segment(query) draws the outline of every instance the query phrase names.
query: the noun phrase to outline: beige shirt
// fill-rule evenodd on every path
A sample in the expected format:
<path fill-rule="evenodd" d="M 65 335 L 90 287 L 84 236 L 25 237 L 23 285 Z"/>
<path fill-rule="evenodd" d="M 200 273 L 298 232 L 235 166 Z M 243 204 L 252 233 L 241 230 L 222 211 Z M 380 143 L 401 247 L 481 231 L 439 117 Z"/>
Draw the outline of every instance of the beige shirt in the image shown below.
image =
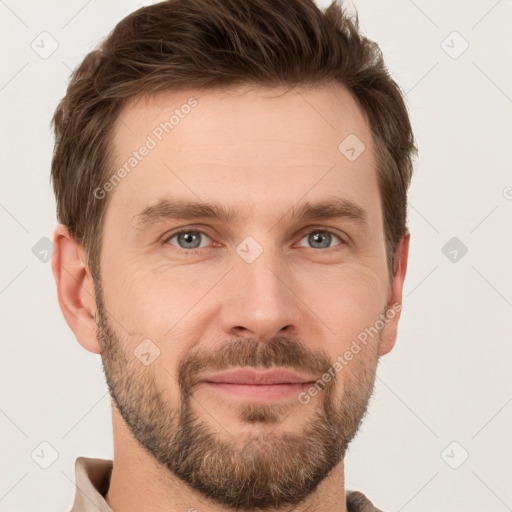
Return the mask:
<path fill-rule="evenodd" d="M 77 457 L 75 464 L 76 493 L 73 506 L 70 512 L 114 512 L 107 503 L 104 498 L 108 490 L 113 464 L 111 460 L 93 458 Z M 379 509 L 375 508 L 372 504 L 362 493 L 355 491 L 348 491 L 346 496 L 347 500 L 347 508 L 348 512 L 383 512 Z"/>

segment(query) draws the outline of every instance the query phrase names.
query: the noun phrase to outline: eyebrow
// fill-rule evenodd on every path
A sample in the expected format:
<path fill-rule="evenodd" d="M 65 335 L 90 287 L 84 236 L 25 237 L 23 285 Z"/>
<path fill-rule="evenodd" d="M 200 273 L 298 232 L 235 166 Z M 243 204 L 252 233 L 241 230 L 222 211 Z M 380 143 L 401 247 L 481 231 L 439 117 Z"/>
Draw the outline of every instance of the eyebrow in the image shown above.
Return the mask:
<path fill-rule="evenodd" d="M 157 223 L 170 219 L 179 220 L 208 219 L 218 220 L 227 224 L 233 223 L 241 218 L 234 208 L 227 208 L 220 204 L 190 201 L 162 199 L 157 204 L 147 207 L 139 214 L 134 216 L 135 222 L 132 228 L 136 231 L 142 231 Z M 313 203 L 307 202 L 300 206 L 291 208 L 291 218 L 299 221 L 329 219 L 346 219 L 354 222 L 364 228 L 368 227 L 367 215 L 364 209 L 350 200 L 342 198 L 336 198 Z"/>

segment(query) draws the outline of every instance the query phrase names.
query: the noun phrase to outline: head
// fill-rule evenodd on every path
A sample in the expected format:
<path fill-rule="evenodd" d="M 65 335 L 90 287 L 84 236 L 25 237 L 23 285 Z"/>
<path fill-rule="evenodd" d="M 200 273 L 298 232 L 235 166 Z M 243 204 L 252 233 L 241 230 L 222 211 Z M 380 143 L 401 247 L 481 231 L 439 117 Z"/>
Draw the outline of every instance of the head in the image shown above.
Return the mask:
<path fill-rule="evenodd" d="M 141 8 L 122 20 L 96 50 L 87 55 L 75 72 L 54 116 L 56 142 L 51 171 L 60 225 L 55 232 L 56 253 L 53 262 L 61 309 L 81 345 L 101 356 L 115 411 L 130 434 L 164 469 L 212 500 L 237 509 L 297 504 L 312 492 L 341 460 L 363 417 L 372 391 L 378 359 L 392 348 L 396 339 L 408 253 L 407 198 L 415 149 L 410 122 L 400 90 L 387 71 L 377 45 L 360 34 L 358 26 L 335 2 L 322 13 L 312 1 L 173 0 Z M 287 368 L 309 378 L 310 384 L 294 389 L 286 398 L 261 400 L 228 393 L 204 382 L 205 374 L 248 366 L 254 369 Z"/>

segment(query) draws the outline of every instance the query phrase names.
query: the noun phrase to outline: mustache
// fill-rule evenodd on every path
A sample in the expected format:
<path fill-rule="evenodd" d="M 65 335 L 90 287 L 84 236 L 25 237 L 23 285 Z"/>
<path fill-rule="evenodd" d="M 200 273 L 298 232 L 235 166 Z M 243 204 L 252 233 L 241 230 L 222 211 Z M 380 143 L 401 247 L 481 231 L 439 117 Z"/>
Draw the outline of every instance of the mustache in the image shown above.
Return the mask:
<path fill-rule="evenodd" d="M 207 371 L 220 371 L 227 370 L 233 367 L 247 367 L 258 368 L 285 367 L 294 371 L 317 375 L 322 375 L 330 368 L 331 362 L 326 352 L 322 351 L 313 351 L 306 349 L 304 345 L 292 338 L 284 336 L 274 338 L 266 343 L 246 338 L 241 338 L 223 343 L 216 349 L 208 354 L 203 347 L 198 348 L 186 356 L 179 365 L 177 378 L 181 389 L 185 394 L 189 393 L 198 382 L 201 374 Z"/>

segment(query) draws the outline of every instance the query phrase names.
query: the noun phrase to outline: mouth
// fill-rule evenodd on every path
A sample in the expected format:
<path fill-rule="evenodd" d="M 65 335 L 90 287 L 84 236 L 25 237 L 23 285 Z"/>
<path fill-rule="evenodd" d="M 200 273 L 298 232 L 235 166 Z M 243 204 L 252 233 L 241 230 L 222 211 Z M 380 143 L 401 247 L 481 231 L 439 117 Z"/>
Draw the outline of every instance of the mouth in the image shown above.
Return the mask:
<path fill-rule="evenodd" d="M 247 369 L 241 369 L 215 374 L 204 375 L 199 383 L 213 391 L 244 399 L 256 400 L 261 402 L 275 400 L 280 400 L 292 397 L 305 390 L 315 382 L 316 378 L 310 375 L 301 375 L 291 371 L 282 368 L 264 371 L 259 371 Z"/>

